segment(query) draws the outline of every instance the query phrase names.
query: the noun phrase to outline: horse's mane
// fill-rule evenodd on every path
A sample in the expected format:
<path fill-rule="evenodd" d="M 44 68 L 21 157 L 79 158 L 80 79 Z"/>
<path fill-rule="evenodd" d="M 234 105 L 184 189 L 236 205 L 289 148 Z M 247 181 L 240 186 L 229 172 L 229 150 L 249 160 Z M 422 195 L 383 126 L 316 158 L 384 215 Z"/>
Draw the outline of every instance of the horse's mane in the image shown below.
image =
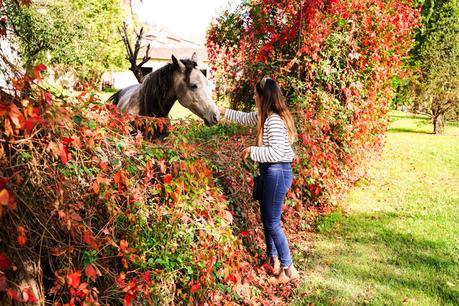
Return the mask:
<path fill-rule="evenodd" d="M 170 107 L 177 98 L 175 95 L 171 95 L 170 91 L 173 89 L 173 73 L 180 70 L 174 63 L 169 63 L 161 68 L 148 74 L 143 81 L 141 91 L 140 89 L 139 104 L 139 115 L 157 117 L 166 117 L 170 111 Z M 189 84 L 191 71 L 198 66 L 195 61 L 188 59 L 182 59 L 181 61 L 185 66 L 185 80 L 187 84 Z"/>

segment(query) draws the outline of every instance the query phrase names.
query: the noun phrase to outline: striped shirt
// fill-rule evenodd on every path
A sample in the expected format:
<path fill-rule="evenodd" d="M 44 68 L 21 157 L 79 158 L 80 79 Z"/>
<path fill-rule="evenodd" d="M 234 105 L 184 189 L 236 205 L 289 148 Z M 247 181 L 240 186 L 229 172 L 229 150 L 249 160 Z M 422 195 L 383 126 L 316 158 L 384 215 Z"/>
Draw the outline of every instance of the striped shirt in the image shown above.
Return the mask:
<path fill-rule="evenodd" d="M 262 146 L 250 146 L 250 157 L 253 161 L 263 163 L 293 162 L 292 161 L 295 155 L 288 139 L 288 132 L 284 122 L 278 114 L 273 113 L 264 121 L 263 138 Z M 258 115 L 257 112 L 252 112 L 248 113 L 227 109 L 225 113 L 225 118 L 231 121 L 234 121 L 243 124 L 257 126 Z"/>

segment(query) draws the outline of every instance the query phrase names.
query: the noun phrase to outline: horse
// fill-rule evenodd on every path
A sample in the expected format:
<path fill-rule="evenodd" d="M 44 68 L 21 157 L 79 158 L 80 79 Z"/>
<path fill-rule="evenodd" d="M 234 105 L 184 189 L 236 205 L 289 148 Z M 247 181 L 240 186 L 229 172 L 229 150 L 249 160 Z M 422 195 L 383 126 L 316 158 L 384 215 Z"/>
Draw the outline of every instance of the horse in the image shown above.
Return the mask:
<path fill-rule="evenodd" d="M 178 60 L 174 55 L 171 56 L 172 62 L 146 75 L 142 83 L 130 86 L 120 90 L 110 97 L 108 100 L 113 102 L 119 110 L 128 112 L 133 115 L 145 116 L 159 118 L 167 118 L 172 107 L 176 101 L 202 119 L 207 126 L 217 124 L 220 116 L 219 109 L 208 93 L 208 85 L 206 77 L 198 67 L 196 53 L 193 53 L 191 59 L 182 59 Z"/>

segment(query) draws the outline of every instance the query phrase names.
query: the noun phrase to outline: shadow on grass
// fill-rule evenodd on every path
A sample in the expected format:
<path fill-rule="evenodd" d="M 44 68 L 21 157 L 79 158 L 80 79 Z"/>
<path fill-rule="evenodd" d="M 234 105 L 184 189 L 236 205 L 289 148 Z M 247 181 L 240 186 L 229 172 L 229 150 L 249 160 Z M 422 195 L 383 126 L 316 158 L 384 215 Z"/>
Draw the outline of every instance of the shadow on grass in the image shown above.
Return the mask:
<path fill-rule="evenodd" d="M 402 304 L 405 297 L 414 299 L 418 303 L 434 302 L 444 305 L 459 305 L 459 292 L 456 279 L 459 274 L 459 260 L 457 256 L 458 248 L 441 241 L 432 232 L 432 239 L 420 238 L 410 234 L 400 232 L 392 228 L 400 216 L 394 213 L 379 213 L 377 222 L 371 214 L 358 214 L 347 217 L 333 217 L 333 221 L 324 220 L 326 226 L 322 230 L 328 245 L 333 245 L 333 250 L 318 248 L 313 255 L 312 262 L 303 270 L 308 274 L 323 270 L 324 261 L 328 263 L 326 272 L 321 272 L 321 281 L 305 282 L 304 292 L 299 292 L 298 296 L 305 295 L 304 300 L 296 301 L 294 305 L 305 305 L 309 303 L 346 305 L 355 304 Z M 336 236 L 345 237 L 340 240 L 336 240 Z"/>
<path fill-rule="evenodd" d="M 430 132 L 419 130 L 407 128 L 389 128 L 388 131 L 390 133 L 408 133 L 425 134 L 432 135 L 435 133 L 431 132 Z"/>
<path fill-rule="evenodd" d="M 406 113 L 401 114 L 395 113 L 390 113 L 390 115 L 389 115 L 391 119 L 416 119 L 425 120 L 429 120 L 429 117 L 425 115 L 424 115 L 409 113 L 404 114 Z"/>

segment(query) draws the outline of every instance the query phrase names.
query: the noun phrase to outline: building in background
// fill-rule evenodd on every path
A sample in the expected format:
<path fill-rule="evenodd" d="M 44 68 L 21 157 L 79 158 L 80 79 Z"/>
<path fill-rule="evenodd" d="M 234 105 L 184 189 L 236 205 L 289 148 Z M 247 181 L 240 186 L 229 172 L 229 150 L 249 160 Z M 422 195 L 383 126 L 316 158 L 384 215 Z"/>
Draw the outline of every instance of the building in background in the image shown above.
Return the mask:
<path fill-rule="evenodd" d="M 150 44 L 149 56 L 152 58 L 142 66 L 142 71 L 144 75 L 148 73 L 156 70 L 171 62 L 172 55 L 179 59 L 191 58 L 192 54 L 196 52 L 198 60 L 198 65 L 209 81 L 209 90 L 213 91 L 213 85 L 209 78 L 209 62 L 206 47 L 187 39 L 182 38 L 178 36 L 165 31 L 152 31 L 145 34 L 142 43 L 142 48 L 139 54 L 139 62 L 143 58 L 147 45 Z M 115 72 L 105 73 L 102 78 L 105 86 L 110 86 L 119 89 L 138 83 L 133 73 L 130 70 L 122 72 Z"/>

